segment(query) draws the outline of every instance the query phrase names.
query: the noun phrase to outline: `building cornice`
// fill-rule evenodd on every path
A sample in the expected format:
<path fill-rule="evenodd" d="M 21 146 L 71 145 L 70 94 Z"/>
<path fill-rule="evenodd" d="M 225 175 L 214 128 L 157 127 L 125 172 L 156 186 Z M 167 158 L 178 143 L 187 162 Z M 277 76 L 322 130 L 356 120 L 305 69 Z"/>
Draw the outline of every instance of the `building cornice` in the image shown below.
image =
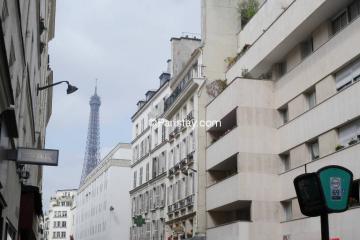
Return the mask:
<path fill-rule="evenodd" d="M 128 193 L 133 194 L 141 190 L 142 190 L 147 187 L 151 184 L 159 180 L 164 179 L 165 179 L 166 175 L 167 175 L 167 171 L 166 171 L 161 174 L 152 179 L 151 179 L 143 184 L 129 191 L 131 192 Z"/>
<path fill-rule="evenodd" d="M 125 167 L 130 168 L 130 162 L 132 161 L 125 159 L 108 159 L 102 161 L 86 178 L 83 184 L 79 187 L 78 192 L 79 193 L 81 192 L 85 189 L 98 177 L 111 167 Z"/>

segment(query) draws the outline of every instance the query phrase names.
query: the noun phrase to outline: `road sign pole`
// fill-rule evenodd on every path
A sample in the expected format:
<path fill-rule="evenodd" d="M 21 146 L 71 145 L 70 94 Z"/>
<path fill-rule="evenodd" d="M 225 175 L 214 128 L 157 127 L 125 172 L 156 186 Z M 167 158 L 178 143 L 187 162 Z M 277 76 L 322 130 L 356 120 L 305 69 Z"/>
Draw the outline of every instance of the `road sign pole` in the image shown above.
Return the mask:
<path fill-rule="evenodd" d="M 320 218 L 321 218 L 321 230 L 322 238 L 320 239 L 325 240 L 329 240 L 329 224 L 328 215 L 329 214 L 326 213 L 322 214 Z"/>

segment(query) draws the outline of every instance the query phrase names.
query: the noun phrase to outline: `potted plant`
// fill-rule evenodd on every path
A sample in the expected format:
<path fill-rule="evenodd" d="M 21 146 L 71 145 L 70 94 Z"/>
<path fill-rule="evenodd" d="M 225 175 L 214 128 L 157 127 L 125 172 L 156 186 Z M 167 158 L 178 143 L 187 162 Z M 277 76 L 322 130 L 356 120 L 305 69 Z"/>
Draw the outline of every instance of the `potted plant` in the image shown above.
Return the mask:
<path fill-rule="evenodd" d="M 339 144 L 338 144 L 335 149 L 337 151 L 338 151 L 344 148 L 344 146 Z"/>

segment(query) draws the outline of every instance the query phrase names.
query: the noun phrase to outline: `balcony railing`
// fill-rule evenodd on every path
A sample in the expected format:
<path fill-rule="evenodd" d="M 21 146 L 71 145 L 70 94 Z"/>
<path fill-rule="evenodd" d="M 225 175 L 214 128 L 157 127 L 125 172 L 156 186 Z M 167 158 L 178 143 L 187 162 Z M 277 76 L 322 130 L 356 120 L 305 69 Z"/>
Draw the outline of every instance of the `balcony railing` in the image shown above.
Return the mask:
<path fill-rule="evenodd" d="M 194 162 L 194 155 L 195 151 L 193 151 L 187 154 L 187 164 L 190 164 Z"/>
<path fill-rule="evenodd" d="M 192 111 L 194 110 L 190 111 L 187 115 L 186 119 L 189 121 L 193 120 L 194 118 L 194 111 Z"/>
<path fill-rule="evenodd" d="M 180 83 L 175 89 L 171 95 L 165 100 L 164 105 L 164 111 L 168 111 L 166 110 L 169 109 L 171 105 L 175 102 L 178 97 L 189 84 L 191 82 L 190 80 L 186 81 L 185 82 L 185 79 L 180 82 Z"/>

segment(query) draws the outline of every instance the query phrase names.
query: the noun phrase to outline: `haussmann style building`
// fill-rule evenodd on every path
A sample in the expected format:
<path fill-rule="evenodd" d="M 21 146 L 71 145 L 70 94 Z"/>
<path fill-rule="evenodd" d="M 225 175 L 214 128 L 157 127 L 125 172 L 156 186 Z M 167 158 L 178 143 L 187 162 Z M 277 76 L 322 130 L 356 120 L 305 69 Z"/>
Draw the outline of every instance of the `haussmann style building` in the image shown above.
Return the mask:
<path fill-rule="evenodd" d="M 38 86 L 45 86 L 53 83 L 53 73 L 50 67 L 48 51 L 49 42 L 54 38 L 55 24 L 56 0 L 24 1 L 0 0 L 0 140 L 0 239 L 12 240 L 19 239 L 40 239 L 43 235 L 43 230 L 40 223 L 42 218 L 42 185 L 43 167 L 39 165 L 31 165 L 15 161 L 8 153 L 16 153 L 21 148 L 43 150 L 45 143 L 46 127 L 52 113 L 52 89 L 38 91 Z"/>

